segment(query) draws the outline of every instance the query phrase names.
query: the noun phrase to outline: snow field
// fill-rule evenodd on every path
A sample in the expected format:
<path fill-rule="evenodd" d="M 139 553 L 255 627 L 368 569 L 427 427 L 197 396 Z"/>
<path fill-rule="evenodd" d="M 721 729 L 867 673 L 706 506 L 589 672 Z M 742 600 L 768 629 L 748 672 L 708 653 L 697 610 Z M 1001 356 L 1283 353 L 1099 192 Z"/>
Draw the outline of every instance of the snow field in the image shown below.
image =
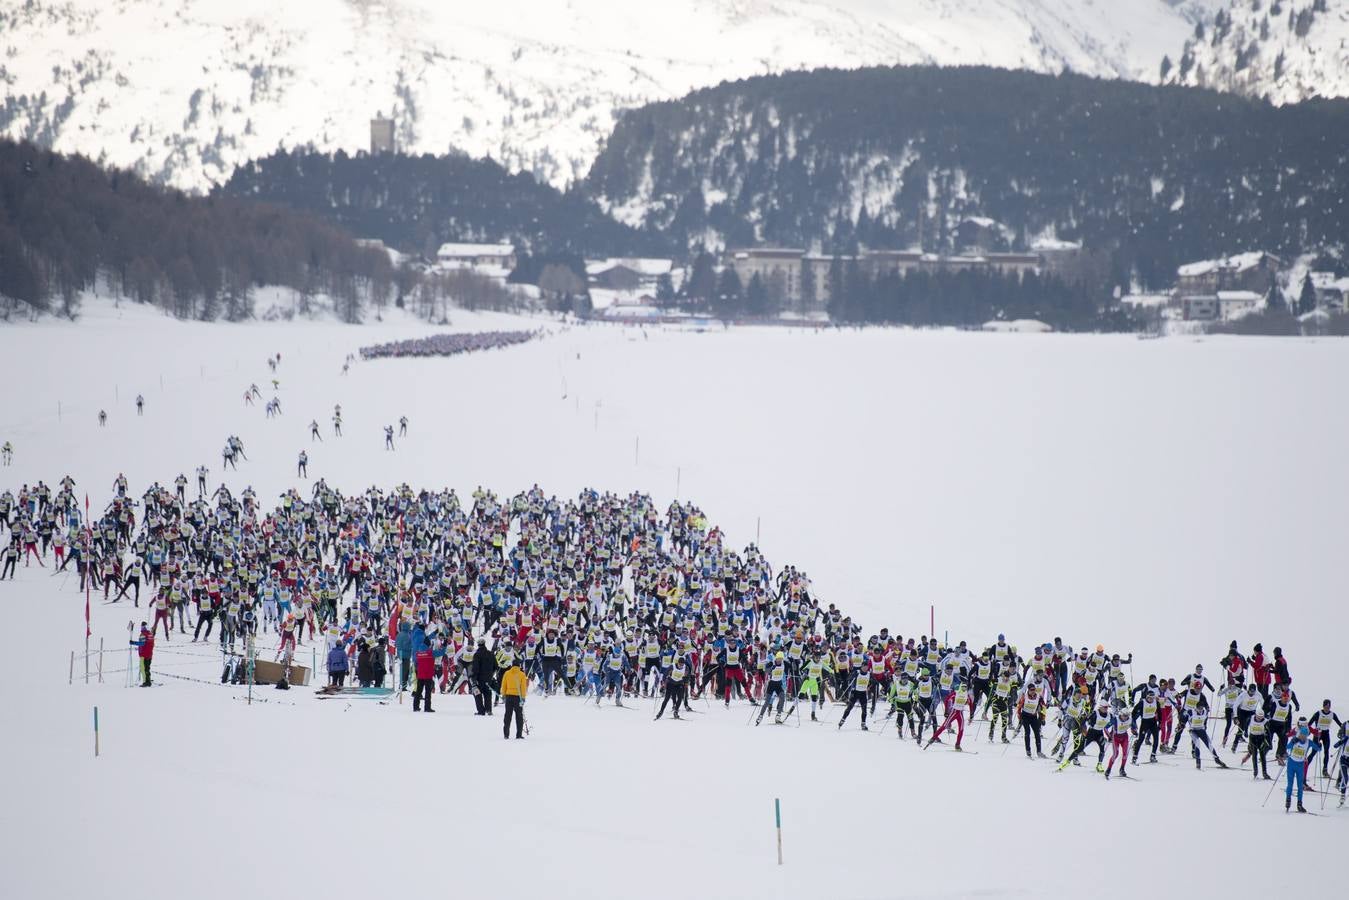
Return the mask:
<path fill-rule="evenodd" d="M 345 490 L 398 484 L 544 491 L 571 496 L 583 486 L 694 499 L 739 547 L 756 535 L 770 560 L 809 571 L 818 594 L 875 629 L 924 634 L 933 603 L 939 630 L 984 646 L 1002 630 L 1021 650 L 1050 637 L 1134 653 L 1136 678 L 1214 667 L 1230 639 L 1284 646 L 1303 705 L 1349 698 L 1339 641 L 1347 623 L 1342 546 L 1349 428 L 1335 410 L 1349 360 L 1338 342 L 1245 339 L 1140 341 L 1115 337 L 749 330 L 704 334 L 577 327 L 519 347 L 454 359 L 360 361 L 340 377 L 341 360 L 362 345 L 436 331 L 537 326 L 537 321 L 460 314 L 448 329 L 398 320 L 363 328 L 321 324 L 193 325 L 126 308 L 90 311 L 89 322 L 0 330 L 0 348 L 19 378 L 0 409 L 0 437 L 16 444 L 15 465 L 0 472 L 5 488 L 71 473 L 99 507 L 122 471 L 135 494 L 206 462 L 215 485 L 224 436 L 238 433 L 250 458 L 226 478 L 233 490 L 252 483 L 265 505 L 292 483 L 297 452 L 308 449 L 311 473 Z M 473 718 L 470 697 L 436 697 L 437 714 L 260 688 L 251 708 L 238 688 L 163 677 L 155 690 L 124 690 L 122 634 L 135 611 L 94 601 L 94 644 L 106 640 L 105 685 L 65 685 L 70 653 L 82 639 L 82 602 L 73 585 L 24 567 L 0 592 L 15 638 L 0 662 L 11 739 L 2 743 L 5 896 L 51 897 L 94 892 L 158 897 L 432 892 L 667 897 L 1058 896 L 1087 884 L 1104 896 L 1284 889 L 1290 871 L 1313 889 L 1331 884 L 1310 862 L 1343 842 L 1344 815 L 1286 818 L 1246 770 L 1196 772 L 1184 754 L 1136 770 L 1138 784 L 1106 783 L 1086 767 L 1061 773 L 974 734 L 968 758 L 871 733 L 822 725 L 745 727 L 748 705 L 652 724 L 650 707 L 591 709 L 572 697 L 529 700 L 530 740 L 502 742 L 499 722 Z M 219 657 L 176 636 L 157 645 L 156 672 L 217 680 Z M 281 419 L 266 421 L 267 355 L 280 351 Z M 772 798 L 782 797 L 786 867 L 775 867 Z M 411 431 L 392 454 L 382 449 L 382 426 L 408 415 Z M 101 707 L 103 756 L 92 759 L 91 707 Z M 341 402 L 346 437 L 331 437 L 331 411 Z M 265 400 L 245 408 L 241 394 L 256 380 Z M 324 444 L 307 440 L 310 418 L 322 425 Z M 135 392 L 146 394 L 146 417 L 134 417 Z"/>

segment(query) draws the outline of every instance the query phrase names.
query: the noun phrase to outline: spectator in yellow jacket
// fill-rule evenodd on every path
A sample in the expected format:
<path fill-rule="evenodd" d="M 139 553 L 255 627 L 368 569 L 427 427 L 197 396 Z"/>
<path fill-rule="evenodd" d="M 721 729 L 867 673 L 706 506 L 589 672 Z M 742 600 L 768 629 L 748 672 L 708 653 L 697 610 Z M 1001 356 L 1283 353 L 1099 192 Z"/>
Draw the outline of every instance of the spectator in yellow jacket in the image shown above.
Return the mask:
<path fill-rule="evenodd" d="M 505 708 L 503 727 L 503 738 L 509 739 L 511 722 L 514 715 L 516 730 L 516 739 L 523 739 L 524 718 L 523 713 L 524 699 L 529 689 L 529 679 L 518 665 L 512 664 L 501 677 L 500 692 L 503 699 Z"/>

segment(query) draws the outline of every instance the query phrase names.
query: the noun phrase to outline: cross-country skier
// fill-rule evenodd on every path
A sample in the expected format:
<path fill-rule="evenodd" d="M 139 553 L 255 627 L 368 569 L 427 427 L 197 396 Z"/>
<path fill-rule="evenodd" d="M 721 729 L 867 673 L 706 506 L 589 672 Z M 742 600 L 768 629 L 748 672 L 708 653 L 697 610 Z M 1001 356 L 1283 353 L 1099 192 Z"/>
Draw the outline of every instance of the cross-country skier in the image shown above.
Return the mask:
<path fill-rule="evenodd" d="M 1140 748 L 1150 739 L 1151 740 L 1150 763 L 1156 763 L 1160 732 L 1159 716 L 1163 702 L 1156 687 L 1147 686 L 1146 691 L 1133 709 L 1133 714 L 1138 720 L 1135 739 L 1132 749 L 1131 762 L 1137 765 Z"/>
<path fill-rule="evenodd" d="M 1096 744 L 1098 748 L 1098 760 L 1096 769 L 1099 774 L 1104 772 L 1104 760 L 1106 737 L 1106 731 L 1112 719 L 1108 703 L 1102 699 L 1097 705 L 1096 711 L 1088 716 L 1083 725 L 1083 730 L 1072 752 L 1059 767 L 1060 771 L 1064 769 L 1070 764 L 1077 764 L 1076 760 L 1084 751 L 1088 744 Z"/>
<path fill-rule="evenodd" d="M 787 681 L 785 655 L 784 651 L 779 650 L 775 654 L 769 666 L 762 706 L 755 720 L 757 727 L 772 704 L 774 697 L 778 698 L 775 718 L 775 722 L 781 725 L 786 697 L 786 685 Z"/>
<path fill-rule="evenodd" d="M 1212 755 L 1214 761 L 1219 767 L 1224 769 L 1228 768 L 1226 764 L 1218 755 L 1213 747 L 1206 727 L 1208 718 L 1209 709 L 1206 701 L 1202 700 L 1189 716 L 1185 727 L 1190 736 L 1192 753 L 1197 769 L 1202 769 L 1200 746 L 1206 747 Z"/>
<path fill-rule="evenodd" d="M 679 710 L 686 697 L 688 669 L 683 655 L 677 655 L 674 659 L 670 673 L 665 683 L 665 694 L 655 719 L 659 720 L 664 714 L 667 704 L 673 702 L 673 718 L 680 719 Z"/>
<path fill-rule="evenodd" d="M 1024 736 L 1026 757 L 1031 758 L 1031 736 L 1034 735 L 1036 757 L 1043 759 L 1045 755 L 1042 751 L 1041 739 L 1042 717 L 1046 707 L 1045 701 L 1035 684 L 1030 684 L 1017 702 L 1016 709 L 1019 724 Z"/>
<path fill-rule="evenodd" d="M 925 747 L 940 741 L 941 734 L 945 733 L 949 726 L 954 722 L 957 730 L 957 735 L 954 750 L 961 751 L 963 738 L 965 717 L 967 713 L 972 714 L 974 706 L 974 699 L 969 687 L 961 676 L 957 676 L 954 689 L 951 693 L 946 717 L 940 727 L 936 729 Z"/>
<path fill-rule="evenodd" d="M 868 668 L 862 667 L 855 672 L 845 708 L 837 725 L 838 730 L 842 728 L 854 706 L 861 705 L 861 730 L 868 730 L 867 722 L 868 708 L 868 693 L 871 675 Z"/>
<path fill-rule="evenodd" d="M 1285 810 L 1289 812 L 1295 783 L 1297 790 L 1297 812 L 1302 813 L 1306 812 L 1303 802 L 1307 770 L 1319 749 L 1319 745 L 1313 738 L 1306 717 L 1299 717 L 1294 731 L 1287 742 L 1286 781 L 1286 791 Z"/>
<path fill-rule="evenodd" d="M 1332 710 L 1332 704 L 1330 699 L 1324 699 L 1321 707 L 1309 718 L 1309 725 L 1314 729 L 1313 734 L 1315 740 L 1321 747 L 1322 757 L 1323 777 L 1329 778 L 1329 763 L 1332 728 L 1336 726 L 1343 728 L 1344 724 Z"/>
<path fill-rule="evenodd" d="M 1337 783 L 1340 793 L 1339 807 L 1343 808 L 1346 804 L 1346 795 L 1349 791 L 1349 728 L 1342 727 L 1337 741 L 1333 748 L 1336 753 L 1338 764 Z"/>
<path fill-rule="evenodd" d="M 1104 777 L 1108 780 L 1111 776 L 1116 756 L 1120 761 L 1120 777 L 1128 777 L 1125 765 L 1130 753 L 1129 738 L 1132 716 L 1123 698 L 1117 697 L 1114 701 L 1113 709 L 1106 734 L 1110 740 L 1111 750 Z"/>
<path fill-rule="evenodd" d="M 1251 759 L 1253 775 L 1253 779 L 1259 779 L 1270 780 L 1267 765 L 1267 757 L 1270 744 L 1267 720 L 1263 708 L 1255 710 L 1248 728 L 1248 749 L 1247 756 Z"/>

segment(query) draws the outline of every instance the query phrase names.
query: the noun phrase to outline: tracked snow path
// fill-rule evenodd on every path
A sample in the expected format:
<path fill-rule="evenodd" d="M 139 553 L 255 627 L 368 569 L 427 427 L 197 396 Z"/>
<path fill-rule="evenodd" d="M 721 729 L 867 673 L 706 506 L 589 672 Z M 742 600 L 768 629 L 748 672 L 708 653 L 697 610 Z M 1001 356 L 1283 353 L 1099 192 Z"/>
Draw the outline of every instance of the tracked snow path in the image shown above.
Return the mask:
<path fill-rule="evenodd" d="M 0 330 L 0 350 L 19 377 L 0 411 L 0 435 L 17 449 L 4 486 L 71 473 L 99 506 L 122 470 L 135 491 L 206 462 L 216 479 L 224 436 L 240 434 L 251 459 L 227 480 L 269 502 L 294 480 L 295 454 L 308 448 L 312 472 L 347 490 L 398 483 L 573 493 L 584 485 L 696 499 L 737 547 L 760 535 L 769 559 L 806 568 L 824 601 L 907 635 L 924 632 L 934 602 L 939 630 L 984 643 L 1003 630 L 1020 647 L 1051 637 L 1136 651 L 1136 676 L 1214 666 L 1229 640 L 1285 647 L 1303 703 L 1349 697 L 1338 641 L 1345 632 L 1343 538 L 1349 488 L 1349 424 L 1336 412 L 1349 361 L 1341 342 L 1244 339 L 1140 341 L 1117 337 L 755 331 L 703 334 L 577 328 L 519 347 L 448 360 L 369 361 L 340 376 L 342 358 L 362 344 L 442 330 L 535 326 L 536 322 L 462 316 L 452 326 L 186 325 L 129 309 L 122 318 Z M 72 585 L 32 567 L 0 588 L 12 640 L 0 658 L 5 894 L 16 898 L 132 894 L 154 897 L 436 892 L 658 897 L 1059 895 L 1085 883 L 1109 897 L 1157 887 L 1213 894 L 1281 889 L 1291 866 L 1309 886 L 1331 886 L 1311 863 L 1344 843 L 1345 816 L 1287 817 L 1244 770 L 1195 772 L 1184 755 L 1138 769 L 1139 783 L 1122 786 L 1081 769 L 1058 774 L 998 745 L 968 758 L 830 725 L 745 728 L 746 706 L 714 707 L 685 723 L 651 722 L 649 710 L 592 709 L 569 697 L 530 700 L 531 740 L 503 743 L 499 723 L 473 718 L 469 697 L 438 698 L 436 715 L 268 690 L 249 708 L 236 688 L 171 678 L 152 691 L 122 688 L 127 607 L 94 605 L 94 642 L 108 642 L 104 685 L 66 685 L 70 651 L 83 641 L 82 602 Z M 157 647 L 157 671 L 213 681 L 219 672 L 207 648 L 189 649 L 176 638 Z M 265 355 L 280 351 L 282 418 L 270 422 L 240 399 L 251 381 L 270 395 Z M 787 866 L 774 866 L 772 797 L 783 798 Z M 382 426 L 407 414 L 411 433 L 392 454 L 382 449 Z M 103 718 L 103 757 L 92 759 L 91 707 Z M 331 438 L 331 406 L 341 402 L 347 436 Z M 1101 875 L 1140 860 L 1146 868 L 1130 881 Z M 1250 864 L 1232 853 L 1234 840 L 1258 849 Z M 309 419 L 322 424 L 326 442 L 309 444 Z M 135 392 L 147 396 L 146 416 L 134 417 Z"/>

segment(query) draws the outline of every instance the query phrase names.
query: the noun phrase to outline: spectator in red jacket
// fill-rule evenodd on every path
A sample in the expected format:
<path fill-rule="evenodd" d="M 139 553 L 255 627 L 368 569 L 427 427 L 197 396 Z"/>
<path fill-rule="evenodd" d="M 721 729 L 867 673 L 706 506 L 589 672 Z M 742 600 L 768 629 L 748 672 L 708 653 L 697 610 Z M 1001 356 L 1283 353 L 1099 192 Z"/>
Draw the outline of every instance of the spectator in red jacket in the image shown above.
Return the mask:
<path fill-rule="evenodd" d="M 129 642 L 133 646 L 138 647 L 138 654 L 141 664 L 142 682 L 141 687 L 151 687 L 151 667 L 154 643 L 154 635 L 148 628 L 147 623 L 143 621 L 140 628 L 139 639 Z"/>
<path fill-rule="evenodd" d="M 413 712 L 420 711 L 423 703 L 425 713 L 433 712 L 431 702 L 432 692 L 435 676 L 436 659 L 444 657 L 445 650 L 442 642 L 436 641 L 440 646 L 433 650 L 429 647 L 425 647 L 416 652 L 414 658 L 416 681 L 413 697 Z"/>

